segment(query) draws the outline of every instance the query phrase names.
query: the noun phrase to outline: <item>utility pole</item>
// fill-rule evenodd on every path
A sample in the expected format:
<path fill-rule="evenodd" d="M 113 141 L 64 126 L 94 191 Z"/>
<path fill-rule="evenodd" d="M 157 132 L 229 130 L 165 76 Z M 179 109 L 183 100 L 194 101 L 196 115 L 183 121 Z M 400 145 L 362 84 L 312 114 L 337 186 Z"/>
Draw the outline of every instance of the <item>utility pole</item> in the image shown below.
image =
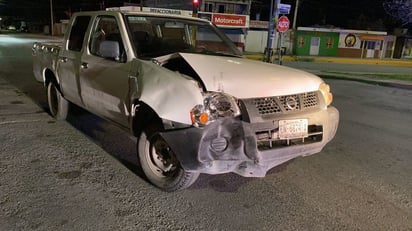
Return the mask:
<path fill-rule="evenodd" d="M 292 27 L 295 31 L 296 27 L 297 15 L 298 12 L 299 0 L 296 0 L 295 8 L 294 12 L 293 23 Z"/>
<path fill-rule="evenodd" d="M 277 22 L 279 15 L 279 8 L 280 0 L 271 0 L 270 10 L 269 19 L 268 32 L 267 45 L 265 51 L 265 60 L 263 61 L 270 63 L 273 55 L 273 42 L 276 38 L 275 21 Z"/>
<path fill-rule="evenodd" d="M 53 0 L 50 0 L 50 10 L 51 26 L 51 34 L 53 37 L 54 33 L 54 23 L 53 8 Z"/>

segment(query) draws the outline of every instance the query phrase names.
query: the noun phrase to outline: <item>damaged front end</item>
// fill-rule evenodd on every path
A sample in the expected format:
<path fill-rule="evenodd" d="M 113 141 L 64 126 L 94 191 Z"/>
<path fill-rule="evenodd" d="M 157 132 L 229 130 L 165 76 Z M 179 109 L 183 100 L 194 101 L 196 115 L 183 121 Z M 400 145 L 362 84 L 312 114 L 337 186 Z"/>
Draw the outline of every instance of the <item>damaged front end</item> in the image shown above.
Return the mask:
<path fill-rule="evenodd" d="M 339 113 L 334 107 L 330 106 L 333 98 L 328 85 L 315 76 L 308 76 L 301 78 L 288 75 L 288 84 L 305 81 L 307 92 L 297 93 L 303 84 L 290 86 L 287 90 L 292 93 L 279 96 L 265 96 L 270 92 L 285 92 L 285 83 L 282 78 L 274 76 L 265 79 L 266 83 L 260 81 L 255 77 L 254 88 L 258 85 L 260 90 L 249 88 L 243 81 L 249 82 L 249 76 L 244 75 L 240 72 L 235 73 L 226 71 L 220 73 L 220 77 L 216 77 L 218 73 L 211 74 L 202 66 L 197 65 L 203 61 L 216 65 L 235 65 L 229 70 L 235 70 L 239 65 L 253 67 L 258 66 L 263 73 L 270 73 L 269 69 L 261 64 L 248 62 L 240 59 L 223 57 L 211 59 L 203 56 L 176 53 L 168 56 L 159 57 L 154 60 L 156 64 L 197 82 L 203 98 L 202 103 L 193 106 L 189 113 L 192 126 L 186 128 L 166 130 L 160 133 L 175 154 L 183 169 L 188 172 L 197 172 L 209 174 L 218 174 L 232 172 L 247 177 L 264 177 L 268 170 L 287 161 L 297 157 L 318 153 L 335 135 L 339 119 Z M 289 69 L 279 69 L 286 75 Z M 293 72 L 289 75 L 303 74 L 299 72 Z M 245 95 L 255 95 L 251 99 Z"/>
<path fill-rule="evenodd" d="M 209 105 L 211 96 L 207 94 L 204 106 L 197 106 L 201 109 L 192 110 L 192 120 L 195 126 L 187 129 L 166 131 L 161 134 L 173 150 L 182 166 L 187 171 L 215 174 L 233 172 L 246 177 L 263 177 L 272 168 L 296 157 L 309 155 L 319 152 L 335 135 L 339 119 L 339 112 L 333 107 L 327 107 L 321 90 L 315 92 L 276 97 L 269 97 L 238 100 L 235 106 L 228 96 L 222 96 L 223 93 L 213 93 L 224 97 Z M 217 107 L 220 112 L 213 111 Z"/>

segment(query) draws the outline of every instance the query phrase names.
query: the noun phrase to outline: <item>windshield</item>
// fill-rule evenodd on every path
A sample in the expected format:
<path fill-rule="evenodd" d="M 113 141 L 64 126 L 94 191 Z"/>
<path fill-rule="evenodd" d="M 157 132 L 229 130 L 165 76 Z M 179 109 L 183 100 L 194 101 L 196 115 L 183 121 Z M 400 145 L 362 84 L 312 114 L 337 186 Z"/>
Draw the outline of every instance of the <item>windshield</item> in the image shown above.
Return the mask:
<path fill-rule="evenodd" d="M 197 53 L 219 55 L 240 56 L 241 54 L 232 41 L 210 23 L 195 20 L 179 19 L 166 17 L 127 15 L 126 18 L 128 25 L 130 36 L 137 55 L 142 58 L 152 58 L 176 52 Z"/>

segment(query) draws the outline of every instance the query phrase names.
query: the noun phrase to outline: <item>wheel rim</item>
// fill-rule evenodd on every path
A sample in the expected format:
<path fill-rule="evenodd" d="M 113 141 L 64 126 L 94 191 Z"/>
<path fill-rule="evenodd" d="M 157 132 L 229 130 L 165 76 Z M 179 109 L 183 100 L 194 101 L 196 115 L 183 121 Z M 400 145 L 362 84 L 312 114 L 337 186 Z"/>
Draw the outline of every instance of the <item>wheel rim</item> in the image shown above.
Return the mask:
<path fill-rule="evenodd" d="M 176 160 L 175 155 L 168 144 L 158 135 L 152 137 L 151 142 L 147 142 L 145 150 L 147 157 L 148 165 L 151 170 L 155 174 L 160 177 L 173 177 L 178 173 L 179 169 L 178 161 Z"/>
<path fill-rule="evenodd" d="M 57 115 L 58 109 L 58 102 L 59 102 L 57 90 L 52 82 L 51 84 L 50 82 L 49 91 L 49 105 L 51 113 L 53 116 Z"/>

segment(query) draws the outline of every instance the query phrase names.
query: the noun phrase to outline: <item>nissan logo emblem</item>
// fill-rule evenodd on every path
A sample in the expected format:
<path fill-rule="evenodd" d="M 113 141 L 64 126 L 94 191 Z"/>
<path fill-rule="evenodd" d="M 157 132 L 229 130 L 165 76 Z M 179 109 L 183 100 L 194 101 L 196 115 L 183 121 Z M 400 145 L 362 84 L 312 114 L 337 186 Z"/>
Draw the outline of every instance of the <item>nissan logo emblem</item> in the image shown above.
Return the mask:
<path fill-rule="evenodd" d="M 285 103 L 288 109 L 292 110 L 297 108 L 297 99 L 296 101 L 295 97 L 292 96 L 288 96 L 287 98 L 286 96 Z"/>

